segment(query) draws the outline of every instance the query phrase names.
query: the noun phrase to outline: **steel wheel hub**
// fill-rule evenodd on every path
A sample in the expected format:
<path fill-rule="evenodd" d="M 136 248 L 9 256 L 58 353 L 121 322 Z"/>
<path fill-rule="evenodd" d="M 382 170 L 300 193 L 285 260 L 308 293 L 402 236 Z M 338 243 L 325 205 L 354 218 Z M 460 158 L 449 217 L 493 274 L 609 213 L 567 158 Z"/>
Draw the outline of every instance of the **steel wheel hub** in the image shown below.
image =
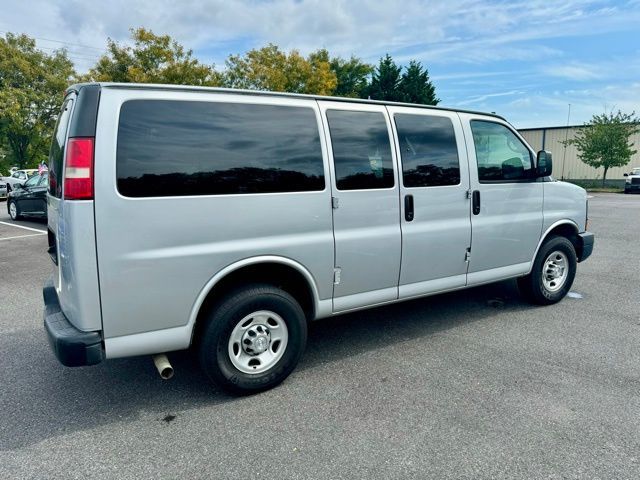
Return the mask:
<path fill-rule="evenodd" d="M 548 256 L 543 265 L 543 284 L 546 290 L 553 292 L 560 290 L 564 285 L 568 276 L 568 260 L 566 255 L 562 252 L 558 251 L 554 251 Z"/>
<path fill-rule="evenodd" d="M 257 374 L 262 373 L 274 366 L 282 357 L 286 349 L 288 341 L 288 329 L 282 317 L 271 311 L 256 311 L 246 316 L 239 321 L 231 332 L 228 343 L 228 352 L 229 358 L 234 367 L 244 373 L 251 374 Z"/>

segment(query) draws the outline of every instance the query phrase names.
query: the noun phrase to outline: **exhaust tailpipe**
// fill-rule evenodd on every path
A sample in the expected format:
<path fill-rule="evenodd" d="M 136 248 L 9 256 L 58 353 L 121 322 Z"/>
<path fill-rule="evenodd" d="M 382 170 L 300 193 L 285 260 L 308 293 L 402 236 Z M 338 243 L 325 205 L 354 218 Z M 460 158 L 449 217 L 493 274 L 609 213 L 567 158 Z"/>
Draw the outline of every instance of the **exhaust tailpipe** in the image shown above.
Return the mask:
<path fill-rule="evenodd" d="M 168 380 L 174 376 L 174 370 L 167 357 L 165 354 L 157 354 L 152 357 L 156 368 L 160 376 L 164 380 Z"/>

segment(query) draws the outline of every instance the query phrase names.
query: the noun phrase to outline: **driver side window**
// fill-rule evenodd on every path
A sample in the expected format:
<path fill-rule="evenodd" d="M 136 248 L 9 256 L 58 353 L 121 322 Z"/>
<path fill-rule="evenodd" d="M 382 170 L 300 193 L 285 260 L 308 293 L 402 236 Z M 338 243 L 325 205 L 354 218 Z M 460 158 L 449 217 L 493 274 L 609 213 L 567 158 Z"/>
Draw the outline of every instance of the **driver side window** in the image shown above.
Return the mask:
<path fill-rule="evenodd" d="M 532 179 L 533 165 L 533 159 L 529 150 L 513 132 L 503 125 L 494 122 L 473 120 L 471 124 L 476 154 L 479 181 L 484 183 L 491 182 L 514 182 Z"/>

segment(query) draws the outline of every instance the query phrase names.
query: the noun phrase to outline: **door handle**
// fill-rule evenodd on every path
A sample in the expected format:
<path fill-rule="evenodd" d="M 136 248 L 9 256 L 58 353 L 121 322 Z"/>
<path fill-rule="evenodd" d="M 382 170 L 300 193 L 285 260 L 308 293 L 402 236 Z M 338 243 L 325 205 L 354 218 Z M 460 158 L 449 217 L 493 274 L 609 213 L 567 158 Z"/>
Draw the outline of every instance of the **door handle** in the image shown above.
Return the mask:
<path fill-rule="evenodd" d="M 414 219 L 414 203 L 413 196 L 411 195 L 406 195 L 404 200 L 405 214 L 405 219 L 408 223 Z"/>
<path fill-rule="evenodd" d="M 478 215 L 479 214 L 481 210 L 480 201 L 480 191 L 478 190 L 474 190 L 472 194 L 472 210 L 474 215 Z"/>

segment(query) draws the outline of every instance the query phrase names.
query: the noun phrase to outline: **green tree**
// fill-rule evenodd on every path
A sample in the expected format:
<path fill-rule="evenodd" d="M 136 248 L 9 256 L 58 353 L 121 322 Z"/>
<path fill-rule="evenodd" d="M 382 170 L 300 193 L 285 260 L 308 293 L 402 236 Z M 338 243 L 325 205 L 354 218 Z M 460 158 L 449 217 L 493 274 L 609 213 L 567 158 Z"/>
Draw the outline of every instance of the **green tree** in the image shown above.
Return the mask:
<path fill-rule="evenodd" d="M 334 57 L 330 62 L 330 68 L 336 74 L 337 84 L 333 94 L 334 96 L 344 97 L 359 98 L 364 96 L 369 84 L 369 77 L 373 71 L 373 66 L 365 63 L 355 56 L 351 56 L 348 60 L 338 57 Z"/>
<path fill-rule="evenodd" d="M 602 180 L 602 185 L 604 188 L 608 169 L 612 167 L 619 167 L 627 165 L 632 157 L 637 151 L 631 148 L 635 145 L 629 142 L 630 136 L 639 131 L 640 127 L 639 119 L 635 115 L 635 111 L 628 115 L 618 110 L 617 114 L 612 112 L 593 116 L 591 121 L 578 130 L 574 138 L 562 143 L 566 145 L 573 144 L 577 147 L 581 161 L 594 168 L 605 168 Z"/>
<path fill-rule="evenodd" d="M 374 100 L 397 101 L 403 101 L 403 95 L 399 88 L 401 79 L 401 67 L 397 65 L 388 53 L 385 57 L 381 58 L 379 64 L 375 68 L 372 74 L 371 84 L 363 93 L 363 97 L 367 96 Z"/>
<path fill-rule="evenodd" d="M 51 134 L 64 92 L 74 74 L 73 66 L 64 50 L 56 51 L 49 55 L 36 48 L 35 40 L 25 35 L 15 35 L 8 32 L 5 37 L 0 39 L 0 145 L 0 150 L 6 151 L 9 162 L 15 164 L 20 168 L 34 166 L 40 161 L 46 159 Z"/>
<path fill-rule="evenodd" d="M 402 76 L 399 85 L 399 89 L 404 102 L 427 105 L 437 105 L 440 101 L 435 95 L 435 88 L 429 78 L 428 71 L 422 67 L 421 63 L 413 60 L 412 59 Z"/>
<path fill-rule="evenodd" d="M 306 59 L 296 49 L 288 53 L 281 51 L 274 43 L 260 49 L 253 49 L 242 55 L 230 55 L 226 61 L 226 71 L 224 75 L 224 85 L 232 88 L 326 95 L 333 93 L 337 82 L 335 73 L 331 70 L 327 50 L 320 50 L 311 54 Z"/>
<path fill-rule="evenodd" d="M 214 66 L 200 63 L 193 55 L 192 50 L 186 49 L 168 35 L 157 35 L 145 28 L 131 29 L 131 36 L 134 42 L 134 47 L 121 45 L 108 38 L 108 53 L 100 58 L 95 66 L 82 79 L 86 81 L 99 81 L 153 83 L 178 84 L 204 86 L 221 86 L 221 75 L 215 71 Z"/>

